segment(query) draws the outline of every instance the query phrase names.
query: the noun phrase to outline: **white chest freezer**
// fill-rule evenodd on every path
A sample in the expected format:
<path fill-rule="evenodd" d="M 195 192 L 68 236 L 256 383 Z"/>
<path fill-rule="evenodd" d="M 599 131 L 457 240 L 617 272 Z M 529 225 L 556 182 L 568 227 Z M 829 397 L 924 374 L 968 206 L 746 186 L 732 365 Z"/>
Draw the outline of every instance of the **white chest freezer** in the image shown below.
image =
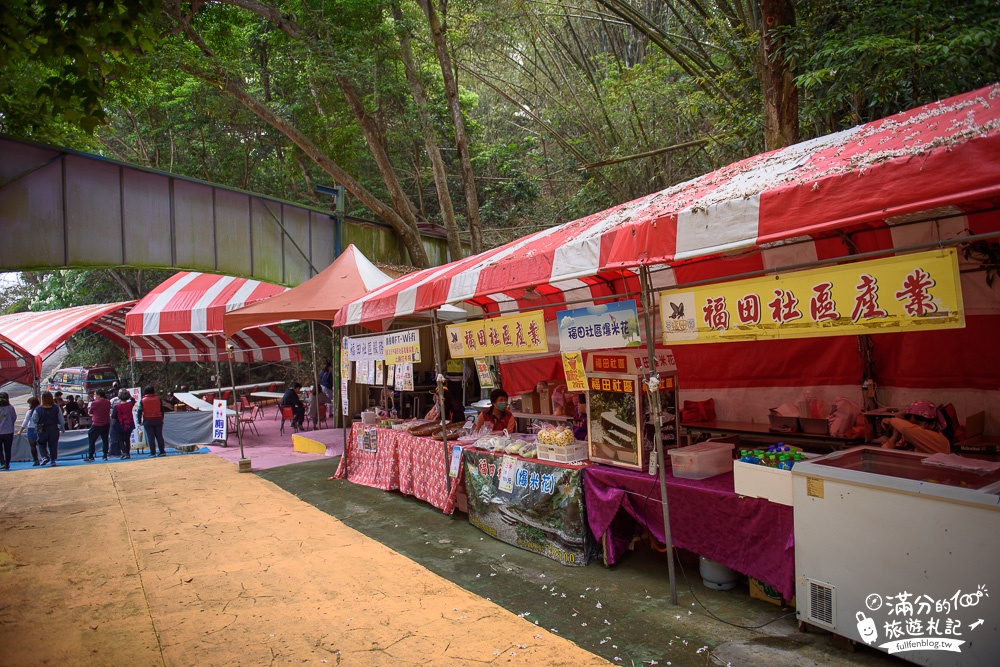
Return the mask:
<path fill-rule="evenodd" d="M 869 447 L 858 447 L 794 465 L 793 480 L 797 614 L 799 620 L 826 629 L 917 664 L 931 666 L 996 666 L 1000 659 L 1000 473 L 981 475 L 924 465 L 927 455 Z"/>

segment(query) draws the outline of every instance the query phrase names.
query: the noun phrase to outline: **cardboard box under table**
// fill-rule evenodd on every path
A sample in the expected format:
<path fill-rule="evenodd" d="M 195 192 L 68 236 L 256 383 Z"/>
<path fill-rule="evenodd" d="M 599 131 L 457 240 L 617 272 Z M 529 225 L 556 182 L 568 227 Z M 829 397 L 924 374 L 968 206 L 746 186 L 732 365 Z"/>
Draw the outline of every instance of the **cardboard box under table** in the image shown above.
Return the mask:
<path fill-rule="evenodd" d="M 773 586 L 787 600 L 795 594 L 793 516 L 791 507 L 761 499 L 737 496 L 731 472 L 700 480 L 676 478 L 668 469 L 666 477 L 670 523 L 674 546 L 688 550 Z M 643 472 L 593 464 L 583 472 L 588 520 L 592 533 L 604 545 L 606 564 L 611 566 L 625 554 L 637 524 L 646 527 L 657 540 L 664 542 L 663 520 L 658 477 Z"/>

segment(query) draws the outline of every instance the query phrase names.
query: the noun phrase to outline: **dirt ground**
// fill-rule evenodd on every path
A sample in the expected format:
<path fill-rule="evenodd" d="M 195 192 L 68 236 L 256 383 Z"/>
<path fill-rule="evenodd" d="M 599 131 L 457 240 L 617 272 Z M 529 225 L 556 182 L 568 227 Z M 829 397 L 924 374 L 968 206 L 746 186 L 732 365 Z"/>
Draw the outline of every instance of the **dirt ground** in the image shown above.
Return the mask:
<path fill-rule="evenodd" d="M 357 665 L 454 664 L 598 665 L 605 660 L 448 581 L 253 474 L 242 474 L 229 462 L 207 455 L 143 461 L 141 465 L 74 467 L 25 470 L 0 476 L 0 665 L 200 665 L 353 664 Z"/>

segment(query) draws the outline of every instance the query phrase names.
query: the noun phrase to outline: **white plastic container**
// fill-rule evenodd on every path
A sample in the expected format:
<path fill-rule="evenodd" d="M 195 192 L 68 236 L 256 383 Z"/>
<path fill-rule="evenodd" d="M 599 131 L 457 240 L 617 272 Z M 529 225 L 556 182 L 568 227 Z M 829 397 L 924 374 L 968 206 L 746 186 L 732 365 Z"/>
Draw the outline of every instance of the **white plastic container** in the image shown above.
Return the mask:
<path fill-rule="evenodd" d="M 743 496 L 763 498 L 776 503 L 793 506 L 793 495 L 791 471 L 734 460 L 733 465 L 735 494 Z"/>
<path fill-rule="evenodd" d="M 729 442 L 716 442 L 711 440 L 686 447 L 669 450 L 674 477 L 699 480 L 733 471 L 733 459 L 732 452 L 735 445 Z"/>
<path fill-rule="evenodd" d="M 714 590 L 730 590 L 734 588 L 738 585 L 740 577 L 739 573 L 719 563 L 706 558 L 700 555 L 700 561 L 699 572 L 703 579 L 703 585 Z"/>

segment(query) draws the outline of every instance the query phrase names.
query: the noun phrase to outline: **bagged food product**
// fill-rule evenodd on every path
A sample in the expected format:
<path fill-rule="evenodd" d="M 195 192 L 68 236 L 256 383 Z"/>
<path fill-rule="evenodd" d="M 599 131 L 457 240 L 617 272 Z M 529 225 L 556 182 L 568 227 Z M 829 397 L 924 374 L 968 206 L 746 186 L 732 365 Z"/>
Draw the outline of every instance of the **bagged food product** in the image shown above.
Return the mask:
<path fill-rule="evenodd" d="M 539 431 L 537 441 L 542 444 L 561 445 L 572 445 L 575 441 L 575 437 L 572 430 L 564 426 L 557 427 L 547 427 Z"/>

